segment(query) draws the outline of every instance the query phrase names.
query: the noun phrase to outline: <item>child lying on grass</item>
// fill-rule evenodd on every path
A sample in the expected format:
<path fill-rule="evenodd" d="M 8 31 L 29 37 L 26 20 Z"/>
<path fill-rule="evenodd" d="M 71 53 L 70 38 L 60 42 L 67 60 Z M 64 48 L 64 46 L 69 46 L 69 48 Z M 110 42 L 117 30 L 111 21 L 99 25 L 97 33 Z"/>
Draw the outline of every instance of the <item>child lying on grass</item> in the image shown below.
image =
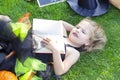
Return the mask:
<path fill-rule="evenodd" d="M 66 50 L 65 54 L 62 57 L 61 55 L 58 48 L 57 49 L 56 43 L 51 40 L 52 39 L 47 38 L 47 37 L 42 40 L 42 44 L 47 48 L 52 51 L 52 60 L 44 63 L 48 63 L 52 61 L 54 69 L 55 74 L 57 75 L 61 75 L 67 72 L 71 67 L 73 65 L 77 62 L 80 56 L 80 52 L 85 51 L 91 51 L 99 49 L 103 49 L 107 40 L 104 32 L 100 25 L 99 25 L 95 22 L 91 20 L 86 18 L 86 19 L 81 20 L 76 26 L 74 26 L 64 21 L 62 21 L 64 28 L 64 34 L 63 39 L 64 37 L 64 42 L 66 46 L 65 48 Z M 22 62 L 29 56 L 34 57 L 41 60 L 42 62 L 43 58 L 40 56 L 44 56 L 45 55 L 38 54 L 34 54 L 32 53 L 32 49 L 34 45 L 32 43 L 32 35 L 28 29 L 25 29 L 28 27 L 24 24 L 18 23 L 17 24 L 8 22 L 3 21 L 5 20 L 0 20 L 0 36 L 3 36 L 6 40 L 11 42 L 12 46 L 12 50 L 15 51 L 15 52 L 17 56 L 20 60 Z M 17 30 L 15 26 L 18 25 L 20 29 L 20 27 L 24 27 L 23 29 L 16 31 Z M 68 36 L 67 33 L 67 32 L 70 32 Z M 46 58 L 44 57 L 44 59 L 48 59 Z M 22 34 L 19 33 L 22 32 Z M 5 34 L 2 34 L 3 33 Z"/>

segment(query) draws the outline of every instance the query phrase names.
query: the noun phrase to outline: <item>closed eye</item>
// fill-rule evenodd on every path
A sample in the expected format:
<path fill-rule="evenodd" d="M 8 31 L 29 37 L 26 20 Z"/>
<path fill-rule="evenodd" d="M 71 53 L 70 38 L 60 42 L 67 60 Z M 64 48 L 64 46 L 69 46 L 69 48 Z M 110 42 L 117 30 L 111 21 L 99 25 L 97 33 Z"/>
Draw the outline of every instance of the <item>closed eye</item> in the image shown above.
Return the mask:
<path fill-rule="evenodd" d="M 87 33 L 84 32 L 86 31 L 82 29 L 82 33 L 85 34 Z"/>
<path fill-rule="evenodd" d="M 75 28 L 79 29 L 81 27 L 78 26 Z"/>

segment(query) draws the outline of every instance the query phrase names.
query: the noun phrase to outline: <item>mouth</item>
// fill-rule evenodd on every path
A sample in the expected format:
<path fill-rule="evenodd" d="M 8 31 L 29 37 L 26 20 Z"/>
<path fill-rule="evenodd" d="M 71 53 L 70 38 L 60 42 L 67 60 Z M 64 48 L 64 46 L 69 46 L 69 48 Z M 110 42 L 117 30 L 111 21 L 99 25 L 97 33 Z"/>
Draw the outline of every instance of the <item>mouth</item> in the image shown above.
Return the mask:
<path fill-rule="evenodd" d="M 73 35 L 78 38 L 78 35 L 74 32 L 73 31 Z"/>

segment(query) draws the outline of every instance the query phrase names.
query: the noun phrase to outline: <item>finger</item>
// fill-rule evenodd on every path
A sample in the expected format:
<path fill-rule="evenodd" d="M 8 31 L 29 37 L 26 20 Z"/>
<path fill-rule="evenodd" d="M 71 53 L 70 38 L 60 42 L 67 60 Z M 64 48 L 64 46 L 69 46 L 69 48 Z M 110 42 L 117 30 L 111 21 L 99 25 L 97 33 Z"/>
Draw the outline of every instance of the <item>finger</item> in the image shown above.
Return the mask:
<path fill-rule="evenodd" d="M 49 43 L 51 40 L 50 38 L 46 38 Z"/>
<path fill-rule="evenodd" d="M 50 43 L 48 41 L 44 40 L 42 42 L 41 40 L 41 45 L 44 46 L 48 45 Z"/>
<path fill-rule="evenodd" d="M 48 44 L 42 41 L 41 42 L 41 46 L 45 47 L 47 44 L 48 46 Z"/>
<path fill-rule="evenodd" d="M 47 39 L 43 39 L 42 42 L 46 43 L 50 43 L 49 42 Z"/>
<path fill-rule="evenodd" d="M 48 38 L 44 38 L 43 40 L 47 42 L 50 42 L 52 40 Z"/>

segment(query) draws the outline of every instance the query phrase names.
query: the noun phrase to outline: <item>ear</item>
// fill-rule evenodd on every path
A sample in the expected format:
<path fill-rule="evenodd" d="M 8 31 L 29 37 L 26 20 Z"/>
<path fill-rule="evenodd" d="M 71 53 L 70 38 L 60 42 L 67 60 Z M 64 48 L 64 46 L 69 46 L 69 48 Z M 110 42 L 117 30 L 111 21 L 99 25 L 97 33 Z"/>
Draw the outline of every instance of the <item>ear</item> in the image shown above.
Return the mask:
<path fill-rule="evenodd" d="M 91 44 L 91 39 L 89 39 L 85 42 L 85 46 L 90 46 Z"/>
<path fill-rule="evenodd" d="M 85 46 L 89 46 L 90 44 L 89 40 L 88 42 L 85 43 Z"/>

